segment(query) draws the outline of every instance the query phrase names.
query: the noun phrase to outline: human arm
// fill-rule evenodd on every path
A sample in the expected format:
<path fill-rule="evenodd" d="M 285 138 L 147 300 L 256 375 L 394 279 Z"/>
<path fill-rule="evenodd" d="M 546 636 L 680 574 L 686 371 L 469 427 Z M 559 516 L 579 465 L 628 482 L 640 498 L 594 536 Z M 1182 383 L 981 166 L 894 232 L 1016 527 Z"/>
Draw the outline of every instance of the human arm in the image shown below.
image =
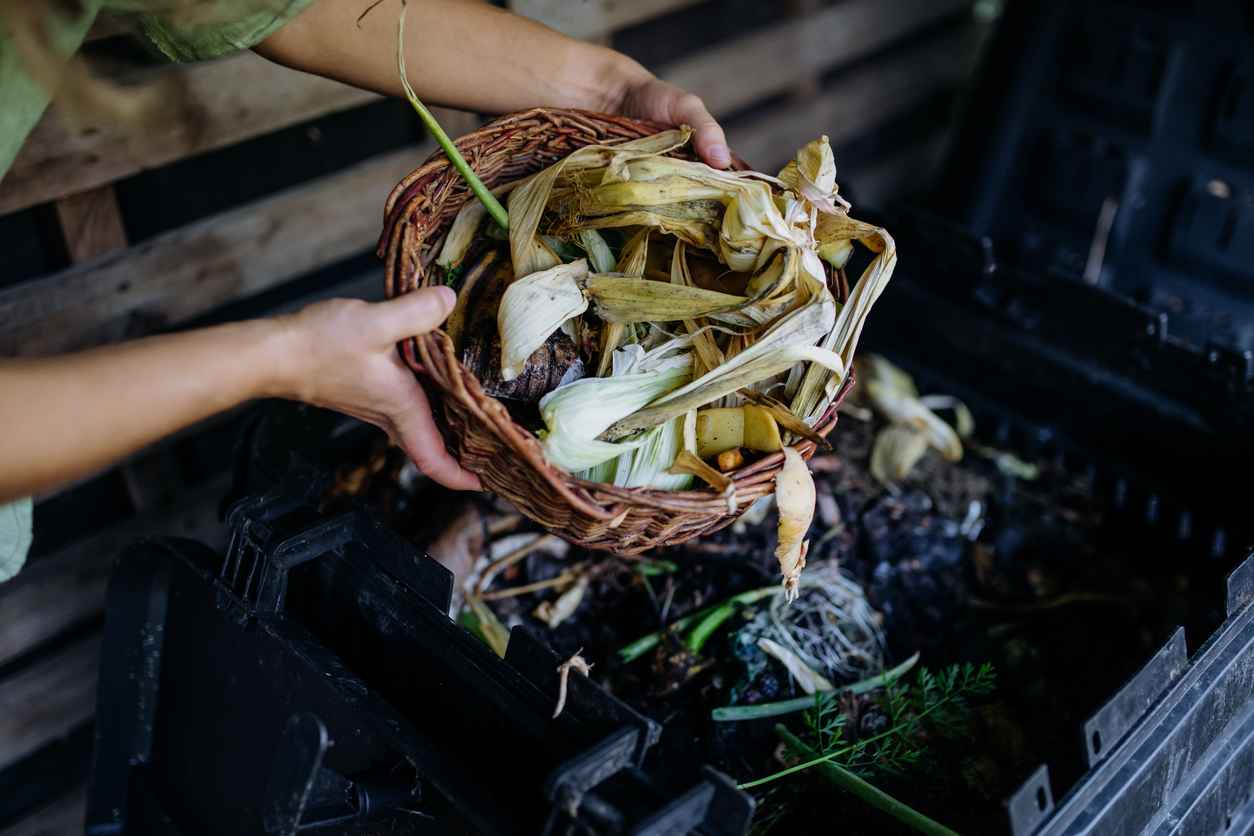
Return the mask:
<path fill-rule="evenodd" d="M 719 169 L 731 163 L 724 134 L 699 98 L 655 77 L 639 63 L 613 50 L 574 40 L 544 25 L 477 0 L 410 0 L 405 37 L 406 64 L 411 85 L 424 103 L 488 113 L 506 113 L 538 106 L 577 108 L 687 125 L 694 129 L 694 144 L 704 160 Z M 404 97 L 397 69 L 396 52 L 400 0 L 383 0 L 371 8 L 372 0 L 315 0 L 295 18 L 253 49 L 263 56 L 281 64 L 393 96 Z"/>
<path fill-rule="evenodd" d="M 413 459 L 420 470 L 445 485 L 463 490 L 478 487 L 477 477 L 461 469 L 445 449 L 420 386 L 396 353 L 396 342 L 440 325 L 452 305 L 452 292 L 442 288 L 417 291 L 384 303 L 337 299 L 312 305 L 293 314 L 147 338 L 60 357 L 0 361 L 0 502 L 45 491 L 91 473 L 172 432 L 244 402 L 261 397 L 289 398 L 341 411 L 382 427 Z"/>

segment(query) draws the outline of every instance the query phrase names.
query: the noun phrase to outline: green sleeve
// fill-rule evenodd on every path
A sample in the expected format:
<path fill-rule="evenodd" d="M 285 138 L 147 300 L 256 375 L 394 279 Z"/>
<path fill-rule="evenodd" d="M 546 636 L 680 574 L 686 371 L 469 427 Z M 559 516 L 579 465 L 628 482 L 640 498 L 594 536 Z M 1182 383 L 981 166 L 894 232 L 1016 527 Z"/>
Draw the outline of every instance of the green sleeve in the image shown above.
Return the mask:
<path fill-rule="evenodd" d="M 15 44 L 14 33 L 6 28 L 4 15 L 0 15 L 0 181 L 8 170 L 27 136 L 47 107 L 55 80 L 43 85 L 32 78 Z M 54 56 L 59 56 L 62 66 L 79 47 L 101 8 L 102 0 L 80 0 L 78 14 L 65 13 L 63 9 L 73 4 L 49 4 L 45 33 L 53 48 Z"/>
<path fill-rule="evenodd" d="M 211 4 L 191 5 L 167 14 L 148 12 L 126 12 L 125 7 L 133 8 L 136 0 L 107 0 L 106 7 L 161 54 L 175 62 L 189 62 L 223 57 L 254 46 L 287 24 L 309 4 L 312 0 L 218 0 Z M 188 8 L 195 10 L 196 14 L 189 14 Z"/>

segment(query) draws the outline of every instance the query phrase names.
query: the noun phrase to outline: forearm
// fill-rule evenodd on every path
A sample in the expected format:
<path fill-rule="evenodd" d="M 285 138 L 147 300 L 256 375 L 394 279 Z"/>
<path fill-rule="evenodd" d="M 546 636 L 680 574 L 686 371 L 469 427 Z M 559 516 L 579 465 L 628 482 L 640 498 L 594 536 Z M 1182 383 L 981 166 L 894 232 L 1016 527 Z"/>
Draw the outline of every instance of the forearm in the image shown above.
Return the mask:
<path fill-rule="evenodd" d="M 478 0 L 410 0 L 405 31 L 406 64 L 411 85 L 426 104 L 448 106 L 486 113 L 506 113 L 538 105 L 617 112 L 631 83 L 652 77 L 641 65 L 614 51 L 574 40 L 540 24 Z M 362 16 L 373 0 L 315 0 L 302 14 L 255 49 L 262 55 L 281 64 L 394 96 L 403 96 L 396 62 L 397 26 L 401 0 L 384 0 Z"/>
<path fill-rule="evenodd" d="M 0 503 L 27 494 L 37 494 L 96 471 L 174 431 L 254 398 L 284 394 L 277 358 L 282 357 L 283 328 L 274 320 L 261 320 L 151 338 L 60 357 L 0 362 Z"/>

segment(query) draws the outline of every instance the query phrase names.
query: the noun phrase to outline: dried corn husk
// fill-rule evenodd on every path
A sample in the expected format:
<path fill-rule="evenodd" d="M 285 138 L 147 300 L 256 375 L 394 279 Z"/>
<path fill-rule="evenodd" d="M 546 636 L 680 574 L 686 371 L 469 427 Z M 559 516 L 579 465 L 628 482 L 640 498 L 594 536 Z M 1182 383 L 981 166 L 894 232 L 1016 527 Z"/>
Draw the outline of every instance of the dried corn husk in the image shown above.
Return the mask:
<path fill-rule="evenodd" d="M 460 264 L 470 246 L 473 242 L 480 225 L 488 215 L 487 209 L 483 203 L 477 200 L 468 200 L 463 204 L 447 234 L 437 262 L 447 270 L 452 270 Z M 501 185 L 489 191 L 492 195 L 499 198 L 509 194 L 518 185 L 517 181 Z"/>
<path fill-rule="evenodd" d="M 686 320 L 735 310 L 749 301 L 747 297 L 735 296 L 703 289 L 651 281 L 643 281 L 635 277 L 613 274 L 589 274 L 582 284 L 585 294 L 602 321 L 625 324 L 644 322 Z"/>
<path fill-rule="evenodd" d="M 569 175 L 584 169 L 605 167 L 613 161 L 619 168 L 634 157 L 659 155 L 679 147 L 689 140 L 690 131 L 683 129 L 663 132 L 617 146 L 587 146 L 576 151 L 543 171 L 524 179 L 510 195 L 508 203 L 510 218 L 510 248 L 516 274 L 523 278 L 540 269 L 535 259 L 536 233 L 552 187 L 562 173 Z M 584 229 L 595 229 L 592 225 Z"/>
<path fill-rule="evenodd" d="M 894 422 L 877 434 L 872 450 L 869 465 L 872 475 L 881 482 L 893 483 L 905 478 L 927 449 L 929 442 L 929 432 L 926 423 L 918 418 L 907 418 Z"/>
<path fill-rule="evenodd" d="M 949 460 L 958 462 L 963 456 L 963 447 L 959 433 L 930 409 L 918 396 L 912 378 L 878 354 L 858 358 L 859 381 L 856 388 L 858 401 L 867 405 L 878 414 L 894 422 L 915 421 L 926 430 L 928 443 Z M 963 404 L 962 409 L 969 421 L 970 415 Z M 904 438 L 904 429 L 897 432 Z"/>
<path fill-rule="evenodd" d="M 784 372 L 798 362 L 806 361 L 825 366 L 843 377 L 844 364 L 838 355 L 812 345 L 813 341 L 821 337 L 830 327 L 834 315 L 835 303 L 825 288 L 822 293 L 815 296 L 813 304 L 807 304 L 780 320 L 754 343 L 736 356 L 687 385 L 661 398 L 657 402 L 616 423 L 601 436 L 605 440 L 615 440 L 649 428 L 763 379 Z"/>
<path fill-rule="evenodd" d="M 535 617 L 544 622 L 551 628 L 555 628 L 568 619 L 578 610 L 591 580 L 591 572 L 583 571 L 577 578 L 554 602 L 544 601 L 539 604 L 534 612 Z"/>

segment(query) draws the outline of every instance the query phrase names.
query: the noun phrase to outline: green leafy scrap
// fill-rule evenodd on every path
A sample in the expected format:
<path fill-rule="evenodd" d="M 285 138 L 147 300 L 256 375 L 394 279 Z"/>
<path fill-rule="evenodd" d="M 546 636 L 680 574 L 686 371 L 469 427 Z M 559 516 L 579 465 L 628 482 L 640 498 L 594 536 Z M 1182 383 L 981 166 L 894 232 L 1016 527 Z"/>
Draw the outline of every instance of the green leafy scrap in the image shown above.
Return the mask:
<path fill-rule="evenodd" d="M 886 717 L 885 730 L 869 737 L 851 740 L 846 733 L 848 717 L 839 704 L 840 691 L 828 692 L 803 714 L 803 722 L 808 732 L 809 743 L 818 754 L 816 758 L 757 780 L 743 784 L 741 788 L 752 788 L 820 763 L 832 763 L 860 777 L 869 777 L 877 771 L 900 772 L 926 756 L 927 748 L 922 739 L 925 732 L 951 736 L 961 731 L 970 713 L 970 698 L 991 694 L 995 685 L 995 675 L 991 663 L 976 667 L 969 663 L 934 672 L 922 667 L 911 685 L 903 687 L 891 677 L 877 702 Z"/>

